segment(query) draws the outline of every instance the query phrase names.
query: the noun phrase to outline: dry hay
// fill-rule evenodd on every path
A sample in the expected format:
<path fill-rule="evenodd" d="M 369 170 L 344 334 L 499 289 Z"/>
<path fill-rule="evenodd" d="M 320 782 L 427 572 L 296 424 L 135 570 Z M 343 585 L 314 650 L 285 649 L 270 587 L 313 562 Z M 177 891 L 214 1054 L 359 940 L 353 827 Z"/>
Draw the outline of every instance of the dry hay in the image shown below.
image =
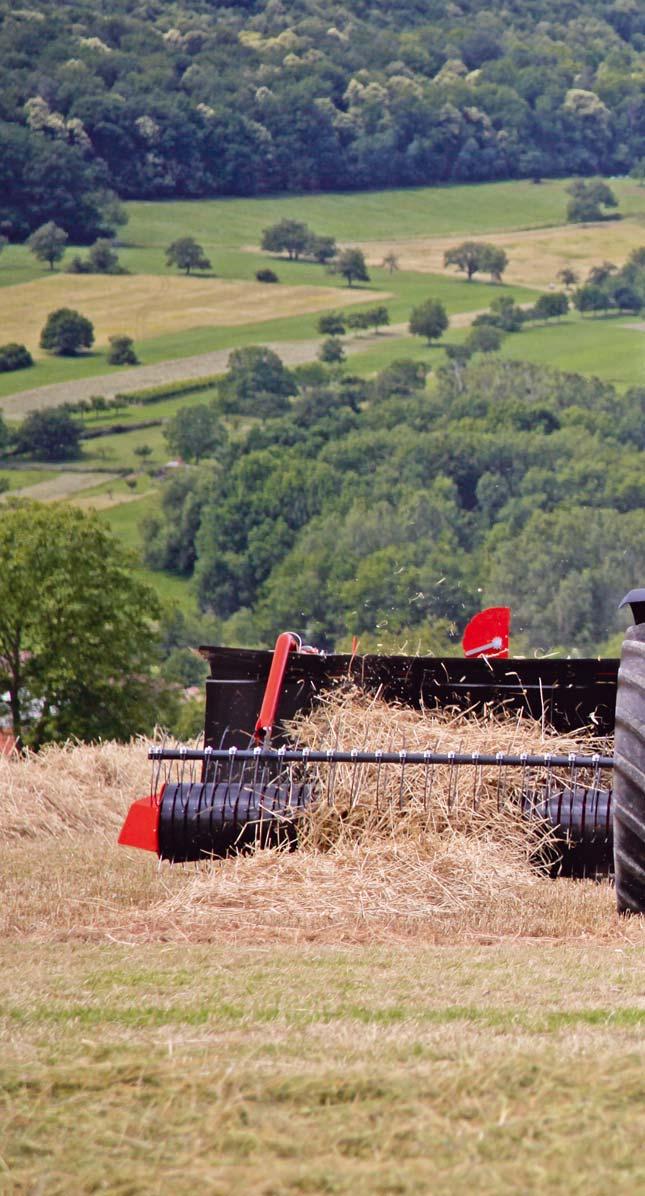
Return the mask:
<path fill-rule="evenodd" d="M 9 843 L 20 839 L 67 838 L 89 833 L 116 831 L 133 796 L 148 792 L 150 768 L 147 759 L 147 742 L 140 740 L 128 745 L 109 742 L 93 745 L 71 743 L 47 746 L 38 753 L 27 753 L 23 758 L 15 754 L 0 757 L 0 843 Z"/>
<path fill-rule="evenodd" d="M 516 935 L 557 938 L 583 934 L 611 937 L 625 933 L 615 916 L 613 893 L 607 884 L 547 880 L 532 863 L 541 831 L 530 832 L 513 803 L 499 806 L 498 769 L 466 767 L 461 775 L 461 801 L 450 766 L 435 767 L 431 792 L 424 795 L 422 769 L 407 766 L 402 781 L 400 768 L 361 767 L 359 784 L 354 765 L 335 765 L 333 806 L 323 802 L 306 817 L 298 852 L 264 852 L 223 862 L 208 862 L 195 869 L 183 888 L 170 896 L 143 919 L 139 929 L 146 935 L 161 922 L 171 937 L 185 935 L 194 940 L 225 937 L 243 941 L 290 941 L 363 942 L 420 936 L 431 941 L 485 940 Z M 527 718 L 419 712 L 343 691 L 321 702 L 310 716 L 296 720 L 291 729 L 300 744 L 318 750 L 347 749 L 565 753 L 588 746 L 587 736 L 555 735 Z M 321 777 L 320 792 L 326 794 L 326 779 Z M 477 804 L 472 803 L 475 779 L 477 783 Z"/>
<path fill-rule="evenodd" d="M 530 782 L 539 785 L 544 773 L 511 767 L 433 765 L 429 767 L 349 763 L 335 765 L 319 777 L 318 789 L 325 795 L 333 788 L 332 801 L 323 801 L 310 815 L 309 837 L 318 848 L 340 837 L 408 836 L 457 832 L 473 836 L 484 834 L 515 848 L 527 859 L 535 847 L 535 837 L 527 834 L 526 822 L 519 814 L 517 800 Z M 320 751 L 331 749 L 418 753 L 426 751 L 448 754 L 568 754 L 575 750 L 599 751 L 598 741 L 583 732 L 575 736 L 558 734 L 522 714 L 487 712 L 479 714 L 437 710 L 416 710 L 370 697 L 354 689 L 341 686 L 333 696 L 321 699 L 309 716 L 295 720 L 291 732 L 301 746 Z"/>
<path fill-rule="evenodd" d="M 69 306 L 79 310 L 93 322 L 97 345 L 105 344 L 110 335 L 126 331 L 138 341 L 194 328 L 229 327 L 328 310 L 338 304 L 339 289 L 325 286 L 282 286 L 271 288 L 256 282 L 207 278 L 143 275 L 109 277 L 56 274 L 39 280 L 3 288 L 0 294 L 0 322 L 5 340 L 23 342 L 33 352 L 39 352 L 39 335 L 49 313 L 60 307 Z M 365 303 L 364 292 L 343 294 L 343 303 Z M 370 292 L 369 300 L 377 301 L 391 297 L 385 292 Z"/>
<path fill-rule="evenodd" d="M 623 220 L 488 234 L 467 239 L 479 242 L 492 243 L 504 249 L 510 261 L 504 275 L 504 282 L 529 286 L 546 287 L 557 282 L 558 272 L 565 267 L 572 268 L 583 280 L 591 267 L 608 260 L 619 266 L 623 265 L 631 251 L 642 246 L 645 239 L 645 230 L 642 218 L 629 218 Z M 444 273 L 444 253 L 466 238 L 441 236 L 361 243 L 369 265 L 380 266 L 386 251 L 396 254 L 400 269 L 434 273 Z M 451 275 L 464 278 L 453 267 L 445 271 Z"/>
<path fill-rule="evenodd" d="M 560 941 L 581 938 L 645 942 L 645 920 L 618 920 L 611 886 L 587 881 L 549 881 L 529 863 L 533 844 L 514 809 L 498 810 L 496 781 L 484 770 L 477 811 L 470 802 L 455 802 L 447 770 L 436 772 L 430 803 L 410 802 L 406 815 L 399 810 L 400 775 L 379 783 L 379 807 L 373 780 L 366 772 L 358 801 L 350 775 L 338 768 L 336 779 L 337 814 L 313 812 L 299 851 L 258 851 L 246 856 L 185 866 L 158 865 L 151 855 L 116 847 L 116 833 L 129 801 L 148 791 L 149 769 L 144 744 L 52 747 L 26 760 L 0 758 L 0 783 L 5 798 L 0 809 L 0 844 L 5 858 L 0 933 L 46 940 L 75 938 L 124 941 L 221 941 L 256 944 L 313 942 L 353 943 L 419 940 L 430 942 L 492 942 L 512 936 Z M 298 723 L 297 736 L 312 747 L 436 748 L 442 750 L 568 751 L 586 746 L 584 737 L 555 736 L 526 718 L 478 718 L 412 711 L 341 692 Z"/>

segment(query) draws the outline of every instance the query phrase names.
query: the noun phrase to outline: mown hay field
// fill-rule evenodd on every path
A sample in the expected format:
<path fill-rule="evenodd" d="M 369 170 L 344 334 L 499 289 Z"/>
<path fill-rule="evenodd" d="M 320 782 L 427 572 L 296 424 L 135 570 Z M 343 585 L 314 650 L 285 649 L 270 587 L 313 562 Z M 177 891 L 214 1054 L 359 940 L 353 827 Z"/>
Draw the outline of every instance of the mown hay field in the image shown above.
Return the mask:
<path fill-rule="evenodd" d="M 591 267 L 609 261 L 618 267 L 622 266 L 631 252 L 645 245 L 645 214 L 627 219 L 582 225 L 566 225 L 545 229 L 527 229 L 522 231 L 494 232 L 484 236 L 478 235 L 467 238 L 495 244 L 506 251 L 509 263 L 503 277 L 506 283 L 542 288 L 554 284 L 559 285 L 557 275 L 565 267 L 574 270 L 583 282 Z M 459 243 L 456 237 L 431 236 L 419 238 L 403 239 L 393 238 L 386 251 L 396 254 L 401 269 L 434 274 L 443 270 L 444 252 Z M 380 265 L 384 256 L 383 241 L 361 241 L 369 265 Z M 449 272 L 454 273 L 454 267 L 449 267 Z"/>
<path fill-rule="evenodd" d="M 34 759 L 1 758 L 0 1087 L 0 1191 L 64 1196 L 103 1191 L 120 1194 L 259 1193 L 441 1194 L 542 1192 L 633 1193 L 643 1185 L 644 925 L 640 919 L 619 920 L 610 884 L 546 879 L 533 869 L 515 817 L 498 816 L 487 796 L 480 818 L 447 810 L 445 776 L 438 774 L 430 819 L 374 819 L 368 783 L 356 818 L 313 820 L 303 848 L 174 868 L 115 843 L 122 816 L 132 798 L 148 791 L 147 743 L 49 748 Z M 357 741 L 369 730 L 381 747 L 390 742 L 535 748 L 546 743 L 540 725 L 425 718 L 344 699 L 301 729 L 302 742 Z M 572 739 L 547 738 L 550 749 L 573 746 Z M 339 802 L 347 801 L 347 777 L 339 776 Z"/>
<path fill-rule="evenodd" d="M 268 286 L 260 283 L 189 276 L 165 276 L 147 274 L 109 277 L 54 274 L 38 280 L 0 289 L 0 322 L 5 340 L 23 343 L 33 352 L 39 352 L 40 333 L 49 313 L 61 307 L 73 307 L 93 322 L 96 345 L 104 345 L 111 335 L 125 332 L 138 341 L 199 327 L 233 327 L 311 312 L 323 312 L 338 304 L 337 289 L 321 286 Z M 343 297 L 343 303 L 365 303 L 364 293 L 349 290 Z M 370 300 L 379 301 L 388 298 L 387 292 L 370 292 Z"/>

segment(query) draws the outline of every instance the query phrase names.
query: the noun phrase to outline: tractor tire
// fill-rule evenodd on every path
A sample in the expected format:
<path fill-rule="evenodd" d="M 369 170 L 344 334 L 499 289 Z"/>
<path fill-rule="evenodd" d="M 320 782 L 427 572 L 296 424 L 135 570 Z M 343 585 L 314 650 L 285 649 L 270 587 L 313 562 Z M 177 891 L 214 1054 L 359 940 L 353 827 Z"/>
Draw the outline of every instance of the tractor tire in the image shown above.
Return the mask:
<path fill-rule="evenodd" d="M 618 913 L 645 913 L 645 623 L 628 629 L 623 645 L 618 680 L 616 712 L 613 821 L 614 825 L 614 865 Z"/>

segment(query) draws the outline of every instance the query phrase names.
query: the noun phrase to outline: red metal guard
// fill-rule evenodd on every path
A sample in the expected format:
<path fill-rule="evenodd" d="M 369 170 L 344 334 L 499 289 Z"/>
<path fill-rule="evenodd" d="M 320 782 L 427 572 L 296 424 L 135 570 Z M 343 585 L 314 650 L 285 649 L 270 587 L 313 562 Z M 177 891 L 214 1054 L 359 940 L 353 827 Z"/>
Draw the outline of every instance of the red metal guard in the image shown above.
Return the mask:
<path fill-rule="evenodd" d="M 299 651 L 301 646 L 299 639 L 291 633 L 282 633 L 277 637 L 267 683 L 261 707 L 254 731 L 254 742 L 259 745 L 263 744 L 268 746 L 275 721 L 281 692 L 289 656 L 292 651 Z"/>
<path fill-rule="evenodd" d="M 462 642 L 465 657 L 481 657 L 486 656 L 499 659 L 506 659 L 509 655 L 510 626 L 511 612 L 510 607 L 500 606 L 485 609 L 474 616 L 466 626 Z"/>
<path fill-rule="evenodd" d="M 158 831 L 161 794 L 159 799 L 152 795 L 134 801 L 129 809 L 118 838 L 118 844 L 133 847 L 158 853 L 159 849 L 159 836 Z"/>

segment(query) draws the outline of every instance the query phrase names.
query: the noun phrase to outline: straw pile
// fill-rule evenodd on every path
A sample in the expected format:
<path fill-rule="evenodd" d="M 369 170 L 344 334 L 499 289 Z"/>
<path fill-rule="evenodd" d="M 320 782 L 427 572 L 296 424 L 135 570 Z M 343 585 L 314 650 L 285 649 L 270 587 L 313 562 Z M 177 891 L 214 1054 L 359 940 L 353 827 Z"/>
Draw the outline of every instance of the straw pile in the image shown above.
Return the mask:
<path fill-rule="evenodd" d="M 129 745 L 110 742 L 93 745 L 73 743 L 48 746 L 38 753 L 0 755 L 0 842 L 47 837 L 67 837 L 85 833 L 112 832 L 118 830 L 132 797 L 148 793 L 150 768 L 147 759 L 147 743 L 142 739 Z"/>
<path fill-rule="evenodd" d="M 546 832 L 535 823 L 528 834 L 526 820 L 519 815 L 519 799 L 529 786 L 539 787 L 545 770 L 493 766 L 436 764 L 430 766 L 360 765 L 349 763 L 319 769 L 318 790 L 330 799 L 311 812 L 306 841 L 319 848 L 349 836 L 356 841 L 384 836 L 403 837 L 458 833 L 472 837 L 487 836 L 527 858 L 535 855 L 536 839 L 543 839 Z M 389 704 L 352 689 L 342 690 L 318 703 L 312 714 L 293 722 L 291 732 L 301 746 L 324 751 L 328 749 L 418 753 L 425 751 L 461 754 L 568 754 L 573 751 L 599 751 L 597 739 L 593 744 L 585 733 L 575 736 L 558 734 L 519 714 L 501 716 L 491 712 L 476 716 L 438 710 L 422 711 Z"/>

